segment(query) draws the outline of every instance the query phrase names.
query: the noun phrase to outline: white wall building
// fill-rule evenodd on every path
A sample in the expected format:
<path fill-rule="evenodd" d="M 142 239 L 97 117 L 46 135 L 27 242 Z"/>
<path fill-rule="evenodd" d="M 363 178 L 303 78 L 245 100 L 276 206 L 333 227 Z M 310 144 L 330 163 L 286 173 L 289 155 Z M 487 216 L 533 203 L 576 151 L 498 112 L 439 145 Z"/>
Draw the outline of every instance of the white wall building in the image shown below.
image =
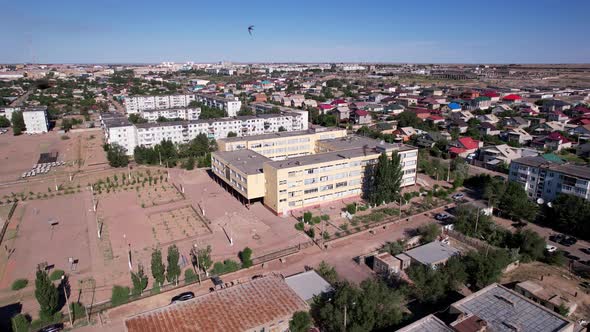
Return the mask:
<path fill-rule="evenodd" d="M 166 109 L 146 110 L 140 111 L 141 117 L 151 122 L 155 122 L 159 117 L 163 117 L 169 119 L 175 119 L 180 118 L 180 119 L 189 121 L 194 120 L 198 120 L 201 112 L 201 108 L 177 108 L 173 109 Z"/>
<path fill-rule="evenodd" d="M 536 157 L 527 157 L 513 160 L 510 166 L 509 180 L 514 181 L 522 185 L 530 198 L 535 200 L 542 199 L 546 202 L 554 201 L 559 193 L 574 195 L 590 201 L 590 167 L 553 162 L 546 159 L 541 156 Z"/>
<path fill-rule="evenodd" d="M 125 105 L 127 114 L 132 114 L 147 110 L 166 109 L 181 108 L 185 108 L 189 106 L 190 102 L 195 100 L 195 96 L 191 94 L 185 95 L 176 95 L 154 96 L 135 96 L 125 97 Z"/>
<path fill-rule="evenodd" d="M 35 134 L 48 132 L 49 122 L 47 116 L 47 106 L 42 106 L 40 107 L 28 107 L 23 110 L 23 117 L 26 128 L 26 132 L 29 134 Z"/>
<path fill-rule="evenodd" d="M 13 112 L 18 111 L 22 110 L 21 109 L 20 107 L 4 107 L 0 108 L 0 116 L 4 116 L 5 117 L 9 120 L 11 121 Z"/>
<path fill-rule="evenodd" d="M 207 106 L 216 108 L 224 110 L 226 112 L 226 116 L 231 117 L 235 117 L 240 110 L 242 103 L 237 97 L 231 98 L 220 97 L 215 95 L 207 94 L 195 94 L 195 100 Z"/>

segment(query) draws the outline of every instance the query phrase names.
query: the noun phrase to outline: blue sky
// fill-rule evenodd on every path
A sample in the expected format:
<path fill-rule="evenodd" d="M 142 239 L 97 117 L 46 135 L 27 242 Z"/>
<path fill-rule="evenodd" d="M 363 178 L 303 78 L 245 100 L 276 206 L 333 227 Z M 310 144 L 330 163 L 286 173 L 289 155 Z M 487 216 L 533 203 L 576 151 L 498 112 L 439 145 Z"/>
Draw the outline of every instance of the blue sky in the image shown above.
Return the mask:
<path fill-rule="evenodd" d="M 104 0 L 96 1 L 76 0 L 33 1 L 21 0 L 1 0 L 2 13 L 0 24 L 0 63 L 35 62 L 54 63 L 88 63 L 185 61 L 208 62 L 223 60 L 241 62 L 395 62 L 464 63 L 590 63 L 590 0 L 546 0 L 478 1 L 446 0 L 398 1 L 394 0 L 336 1 L 329 0 L 267 1 L 200 1 Z M 250 37 L 246 30 L 248 25 L 255 25 L 254 37 Z"/>

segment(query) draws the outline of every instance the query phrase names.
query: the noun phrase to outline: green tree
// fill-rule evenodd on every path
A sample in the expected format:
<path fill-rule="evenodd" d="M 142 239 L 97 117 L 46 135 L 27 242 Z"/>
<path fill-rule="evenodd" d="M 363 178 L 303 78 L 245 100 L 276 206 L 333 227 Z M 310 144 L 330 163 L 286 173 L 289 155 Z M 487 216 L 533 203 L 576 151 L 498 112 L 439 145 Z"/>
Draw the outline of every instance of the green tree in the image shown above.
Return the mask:
<path fill-rule="evenodd" d="M 526 263 L 532 261 L 539 260 L 544 257 L 545 250 L 546 244 L 545 240 L 537 233 L 531 230 L 528 229 L 524 230 L 520 230 L 512 235 L 508 245 L 511 248 L 518 248 L 522 263 Z"/>
<path fill-rule="evenodd" d="M 179 253 L 178 249 L 176 245 L 171 245 L 173 246 L 168 247 L 167 256 L 167 263 L 166 278 L 168 282 L 173 282 L 178 283 L 178 279 L 180 275 L 181 271 L 179 265 Z"/>
<path fill-rule="evenodd" d="M 248 247 L 244 248 L 239 254 L 239 257 L 242 263 L 242 266 L 243 268 L 247 268 L 251 267 L 253 263 L 252 262 L 251 255 L 252 257 L 252 250 Z"/>
<path fill-rule="evenodd" d="M 448 277 L 442 270 L 436 270 L 421 264 L 413 264 L 408 268 L 407 273 L 413 284 L 412 291 L 413 293 L 420 302 L 433 303 L 437 302 L 446 295 L 448 288 Z"/>
<path fill-rule="evenodd" d="M 11 126 L 11 122 L 6 117 L 2 116 L 0 116 L 0 128 L 6 128 Z"/>
<path fill-rule="evenodd" d="M 232 131 L 231 131 L 229 132 L 228 132 L 227 136 L 228 138 L 233 137 L 237 137 L 237 133 L 236 133 Z"/>
<path fill-rule="evenodd" d="M 525 191 L 520 184 L 513 182 L 508 182 L 505 190 L 500 198 L 498 208 L 509 216 L 518 220 L 526 220 L 531 221 L 535 218 L 537 211 L 537 205 L 529 200 Z"/>
<path fill-rule="evenodd" d="M 211 246 L 209 245 L 205 248 L 198 249 L 197 254 L 199 259 L 198 260 L 198 268 L 206 273 L 207 277 L 209 274 L 209 270 L 213 262 L 211 258 Z"/>
<path fill-rule="evenodd" d="M 417 233 L 422 237 L 421 239 L 422 243 L 428 243 L 433 241 L 440 235 L 441 231 L 441 230 L 438 224 L 434 223 L 430 223 L 421 226 L 417 229 Z"/>
<path fill-rule="evenodd" d="M 373 175 L 371 183 L 368 190 L 369 192 L 369 198 L 372 203 L 379 205 L 383 203 L 388 203 L 394 201 L 399 197 L 402 175 L 400 157 L 397 153 L 393 153 L 390 160 L 384 152 L 379 156 L 378 162 L 373 171 Z"/>
<path fill-rule="evenodd" d="M 159 249 L 154 249 L 151 256 L 151 271 L 152 275 L 156 282 L 158 286 L 162 285 L 165 279 L 165 267 L 162 261 L 162 257 L 161 252 Z"/>
<path fill-rule="evenodd" d="M 197 275 L 192 268 L 188 268 L 184 273 L 185 284 L 189 284 L 198 280 Z"/>
<path fill-rule="evenodd" d="M 13 129 L 13 133 L 15 136 L 20 135 L 21 135 L 23 131 L 26 131 L 26 127 L 23 116 L 22 111 L 16 111 L 12 113 L 12 118 L 11 120 Z"/>
<path fill-rule="evenodd" d="M 333 267 L 324 261 L 322 261 L 318 266 L 317 270 L 316 270 L 318 274 L 324 278 L 327 282 L 331 284 L 335 284 L 339 279 L 339 277 L 337 273 Z"/>
<path fill-rule="evenodd" d="M 134 124 L 146 123 L 149 122 L 138 114 L 129 114 L 128 118 L 130 122 Z"/>
<path fill-rule="evenodd" d="M 446 274 L 447 280 L 447 289 L 456 291 L 466 282 L 468 277 L 465 265 L 460 256 L 453 256 L 446 262 L 445 266 L 441 268 L 442 273 Z"/>
<path fill-rule="evenodd" d="M 138 271 L 136 272 L 131 272 L 131 277 L 133 285 L 132 293 L 134 296 L 138 296 L 142 294 L 143 290 L 147 287 L 148 282 L 148 278 L 147 275 L 145 275 L 143 266 L 140 264 L 138 264 Z"/>
<path fill-rule="evenodd" d="M 186 161 L 183 166 L 186 170 L 193 170 L 195 166 L 195 157 L 191 156 L 186 160 Z"/>
<path fill-rule="evenodd" d="M 587 221 L 590 220 L 590 203 L 581 197 L 564 194 L 559 194 L 553 202 L 551 207 L 545 205 L 543 209 L 543 222 L 562 231 L 579 236 L 586 239 L 590 239 L 590 223 Z"/>
<path fill-rule="evenodd" d="M 502 274 L 502 270 L 510 263 L 510 257 L 507 251 L 502 249 L 497 250 L 490 250 L 486 252 L 478 252 L 474 251 L 469 253 L 466 257 L 465 261 L 466 269 L 468 276 L 468 282 L 475 288 L 480 289 L 485 287 L 490 284 L 498 281 Z"/>
<path fill-rule="evenodd" d="M 125 167 L 129 164 L 129 159 L 123 147 L 115 143 L 109 145 L 107 153 L 107 158 L 111 167 Z"/>
<path fill-rule="evenodd" d="M 398 121 L 397 126 L 398 128 L 405 127 L 417 127 L 421 124 L 422 120 L 417 117 L 416 113 L 409 111 L 404 111 L 394 118 Z"/>
<path fill-rule="evenodd" d="M 292 318 L 289 322 L 289 330 L 292 332 L 308 332 L 311 327 L 312 323 L 311 321 L 311 317 L 309 313 L 305 311 L 298 311 L 293 314 Z"/>
<path fill-rule="evenodd" d="M 43 318 L 48 318 L 52 316 L 57 310 L 59 297 L 57 288 L 54 285 L 49 278 L 48 274 L 42 266 L 38 266 L 37 268 L 35 284 L 35 296 L 40 306 L 40 316 Z"/>
<path fill-rule="evenodd" d="M 128 302 L 130 293 L 130 291 L 129 287 L 125 287 L 116 285 L 112 287 L 111 302 L 113 306 L 117 306 Z"/>

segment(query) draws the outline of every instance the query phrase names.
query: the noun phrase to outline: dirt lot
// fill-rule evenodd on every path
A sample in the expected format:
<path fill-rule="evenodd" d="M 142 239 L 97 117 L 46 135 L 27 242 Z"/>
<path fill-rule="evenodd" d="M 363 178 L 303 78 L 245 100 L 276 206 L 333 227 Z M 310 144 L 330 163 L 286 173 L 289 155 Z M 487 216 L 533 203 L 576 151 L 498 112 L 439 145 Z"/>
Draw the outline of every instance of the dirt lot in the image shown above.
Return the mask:
<path fill-rule="evenodd" d="M 558 295 L 570 301 L 575 302 L 578 306 L 576 310 L 570 317 L 572 320 L 585 319 L 590 318 L 590 297 L 588 289 L 579 286 L 582 280 L 569 273 L 566 269 L 535 262 L 536 263 L 522 264 L 516 269 L 504 275 L 501 281 L 503 283 L 509 283 L 520 282 L 529 280 L 543 287 L 547 294 Z"/>

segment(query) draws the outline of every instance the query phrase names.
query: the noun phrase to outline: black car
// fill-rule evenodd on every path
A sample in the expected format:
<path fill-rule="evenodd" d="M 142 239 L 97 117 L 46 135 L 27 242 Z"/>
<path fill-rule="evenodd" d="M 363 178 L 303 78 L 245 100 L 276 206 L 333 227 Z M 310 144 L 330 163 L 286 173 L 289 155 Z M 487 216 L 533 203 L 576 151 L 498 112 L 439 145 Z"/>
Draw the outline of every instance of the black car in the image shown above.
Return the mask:
<path fill-rule="evenodd" d="M 194 293 L 189 291 L 190 292 L 185 292 L 173 297 L 171 301 L 171 303 L 173 303 L 185 301 L 192 299 L 195 297 Z"/>
<path fill-rule="evenodd" d="M 435 219 L 441 221 L 445 221 L 451 218 L 452 217 L 448 214 L 444 213 L 438 213 L 435 215 Z"/>
<path fill-rule="evenodd" d="M 565 238 L 566 237 L 562 234 L 553 234 L 549 236 L 549 240 L 556 243 L 561 243 Z"/>
<path fill-rule="evenodd" d="M 567 252 L 563 255 L 567 258 L 571 260 L 577 261 L 581 259 L 577 256 L 570 254 L 572 253 Z"/>
<path fill-rule="evenodd" d="M 573 245 L 577 243 L 577 239 L 575 237 L 569 236 L 567 237 L 565 237 L 562 244 L 569 246 Z"/>
<path fill-rule="evenodd" d="M 59 323 L 57 324 L 53 324 L 45 327 L 37 331 L 40 332 L 57 332 L 62 330 L 63 328 L 63 324 Z"/>
<path fill-rule="evenodd" d="M 590 254 L 590 248 L 581 248 L 580 251 L 586 254 Z"/>

